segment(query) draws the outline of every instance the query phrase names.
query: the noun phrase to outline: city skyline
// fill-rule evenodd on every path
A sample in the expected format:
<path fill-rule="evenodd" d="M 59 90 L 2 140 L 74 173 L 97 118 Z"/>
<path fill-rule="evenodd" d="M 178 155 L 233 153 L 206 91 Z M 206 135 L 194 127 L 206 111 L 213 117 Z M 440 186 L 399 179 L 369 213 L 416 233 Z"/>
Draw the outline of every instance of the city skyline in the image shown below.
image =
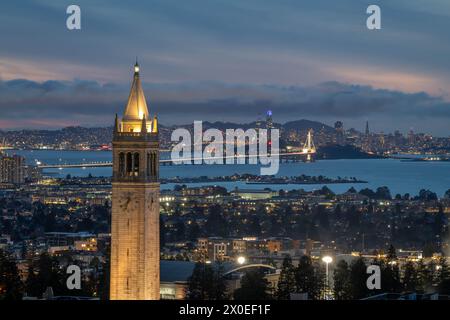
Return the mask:
<path fill-rule="evenodd" d="M 6 30 L 18 30 L 22 36 L 17 38 L 14 32 L 3 32 L 2 39 L 5 45 L 0 48 L 0 125 L 3 129 L 30 128 L 56 128 L 74 125 L 89 126 L 106 126 L 112 124 L 106 114 L 119 112 L 127 92 L 127 68 L 136 55 L 145 69 L 144 91 L 151 93 L 148 103 L 168 125 L 190 122 L 194 120 L 250 122 L 269 108 L 273 110 L 278 122 L 285 122 L 293 116 L 332 124 L 340 119 L 349 127 L 361 129 L 368 119 L 374 131 L 410 130 L 448 137 L 448 122 L 450 115 L 448 97 L 450 78 L 446 68 L 449 49 L 445 41 L 450 5 L 438 0 L 423 4 L 419 1 L 398 1 L 394 4 L 381 1 L 383 28 L 373 32 L 365 29 L 366 1 L 341 1 L 339 5 L 320 1 L 314 3 L 272 2 L 257 6 L 234 2 L 207 2 L 199 0 L 192 4 L 154 1 L 147 4 L 135 2 L 127 4 L 78 1 L 82 11 L 82 30 L 68 31 L 65 26 L 67 2 L 29 1 L 25 9 L 13 3 L 2 4 L 0 28 Z"/>

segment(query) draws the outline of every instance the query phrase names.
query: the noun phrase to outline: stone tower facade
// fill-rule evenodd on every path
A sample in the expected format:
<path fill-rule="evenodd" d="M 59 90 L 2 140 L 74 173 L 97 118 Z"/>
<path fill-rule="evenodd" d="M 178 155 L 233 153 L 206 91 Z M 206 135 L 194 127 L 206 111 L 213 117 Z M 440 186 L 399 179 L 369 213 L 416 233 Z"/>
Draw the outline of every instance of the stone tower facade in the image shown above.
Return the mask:
<path fill-rule="evenodd" d="M 141 85 L 138 65 L 136 62 L 133 82 L 125 111 L 121 120 L 116 115 L 113 139 L 113 160 L 112 205 L 110 295 L 111 300 L 156 300 L 160 298 L 160 259 L 159 226 L 159 151 L 158 124 L 156 116 L 152 119 L 149 115 L 145 98 Z"/>

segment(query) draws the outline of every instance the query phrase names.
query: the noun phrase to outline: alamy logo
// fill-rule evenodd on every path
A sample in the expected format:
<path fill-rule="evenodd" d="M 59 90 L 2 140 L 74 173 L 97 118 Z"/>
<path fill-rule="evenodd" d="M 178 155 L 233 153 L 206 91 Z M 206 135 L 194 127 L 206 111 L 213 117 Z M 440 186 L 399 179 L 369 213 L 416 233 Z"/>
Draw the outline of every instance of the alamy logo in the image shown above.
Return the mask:
<path fill-rule="evenodd" d="M 370 5 L 367 9 L 367 14 L 370 14 L 366 21 L 367 28 L 370 30 L 377 30 L 381 29 L 381 10 L 379 6 L 377 5 Z"/>
<path fill-rule="evenodd" d="M 172 148 L 171 159 L 173 164 L 246 164 L 258 164 L 262 165 L 260 171 L 261 175 L 274 175 L 278 173 L 279 167 L 279 138 L 280 134 L 278 129 L 249 129 L 245 131 L 242 129 L 229 129 L 225 130 L 225 140 L 222 131 L 212 128 L 203 131 L 202 121 L 194 121 L 194 135 L 193 140 L 189 130 L 182 128 L 177 129 L 172 132 L 171 139 L 172 142 L 179 142 Z M 203 144 L 207 144 L 204 149 Z"/>
<path fill-rule="evenodd" d="M 66 285 L 69 290 L 77 289 L 81 289 L 81 270 L 79 266 L 73 265 L 69 265 L 66 272 L 66 273 L 71 275 L 67 278 Z"/>
<path fill-rule="evenodd" d="M 381 273 L 380 266 L 376 265 L 370 265 L 369 267 L 368 265 L 366 272 L 367 274 L 371 274 L 368 278 L 366 282 L 367 287 L 369 290 L 380 289 L 381 289 Z"/>
<path fill-rule="evenodd" d="M 80 30 L 81 28 L 81 10 L 79 6 L 77 5 L 71 5 L 67 7 L 66 12 L 66 13 L 70 15 L 67 19 L 66 21 L 66 25 L 68 30 Z"/>

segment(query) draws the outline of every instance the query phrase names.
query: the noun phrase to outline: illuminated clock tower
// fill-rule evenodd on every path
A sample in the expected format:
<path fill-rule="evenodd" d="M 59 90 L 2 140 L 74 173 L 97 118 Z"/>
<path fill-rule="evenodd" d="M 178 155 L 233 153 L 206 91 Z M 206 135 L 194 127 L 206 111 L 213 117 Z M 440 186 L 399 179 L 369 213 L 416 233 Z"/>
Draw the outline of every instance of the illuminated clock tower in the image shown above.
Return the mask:
<path fill-rule="evenodd" d="M 126 108 L 121 120 L 116 115 L 113 138 L 113 169 L 112 194 L 111 260 L 110 295 L 111 300 L 156 300 L 160 298 L 160 254 L 159 231 L 159 150 L 158 127 L 156 115 L 152 120 L 149 114 L 139 75 L 139 66 L 136 62 L 134 69 L 134 77 Z"/>

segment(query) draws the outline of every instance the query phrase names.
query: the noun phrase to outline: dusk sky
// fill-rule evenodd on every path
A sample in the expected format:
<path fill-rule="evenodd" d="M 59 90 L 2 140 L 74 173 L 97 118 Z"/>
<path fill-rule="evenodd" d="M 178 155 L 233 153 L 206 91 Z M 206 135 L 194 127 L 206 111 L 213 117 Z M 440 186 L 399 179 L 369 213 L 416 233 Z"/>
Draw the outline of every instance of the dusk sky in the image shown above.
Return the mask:
<path fill-rule="evenodd" d="M 367 119 L 374 131 L 391 132 L 395 130 L 427 132 L 442 136 L 450 136 L 450 0 L 228 0 L 166 0 L 146 1 L 90 0 L 81 1 L 21 0 L 0 2 L 0 130 L 23 128 L 58 128 L 71 125 L 94 126 L 112 125 L 115 113 L 121 113 L 127 99 L 135 57 L 138 56 L 148 104 L 152 115 L 157 113 L 162 124 L 188 123 L 197 120 L 247 122 L 255 121 L 267 109 L 273 109 L 274 121 L 281 122 L 305 118 L 331 124 L 338 120 L 343 121 L 346 128 L 363 129 Z M 380 5 L 382 14 L 382 29 L 373 31 L 366 29 L 366 8 L 371 4 Z M 66 7 L 74 3 L 81 7 L 82 30 L 69 31 L 66 27 Z"/>

